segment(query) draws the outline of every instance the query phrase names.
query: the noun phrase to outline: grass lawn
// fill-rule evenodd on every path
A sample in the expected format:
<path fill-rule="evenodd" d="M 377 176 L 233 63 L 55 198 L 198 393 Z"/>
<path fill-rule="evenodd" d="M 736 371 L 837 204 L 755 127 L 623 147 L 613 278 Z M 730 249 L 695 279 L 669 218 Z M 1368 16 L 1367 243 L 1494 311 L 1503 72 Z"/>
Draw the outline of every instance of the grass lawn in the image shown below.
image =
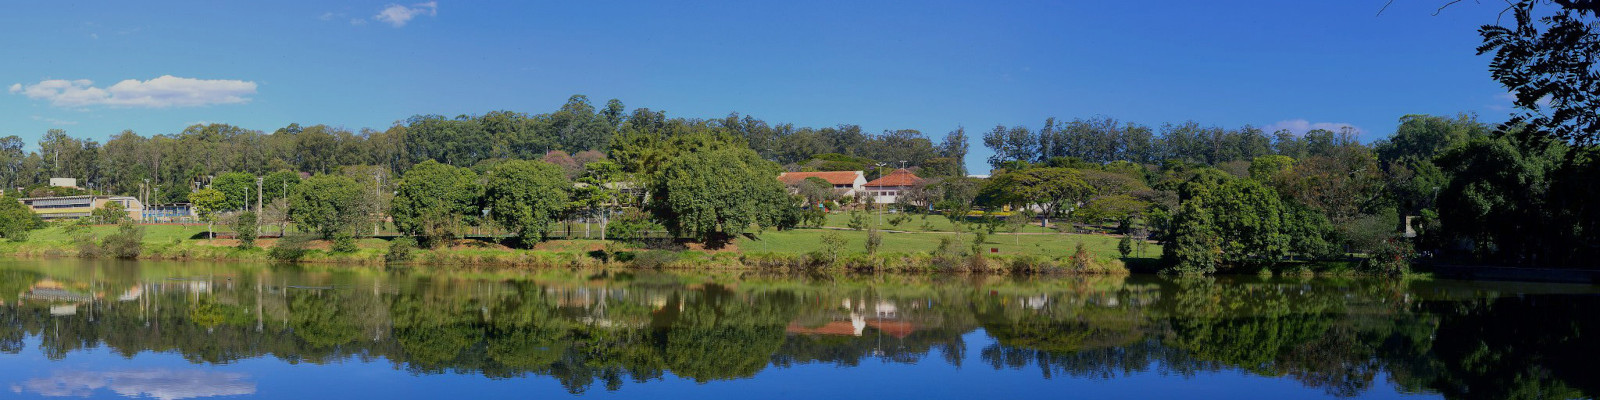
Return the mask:
<path fill-rule="evenodd" d="M 898 226 L 892 225 L 888 222 L 895 214 L 885 212 L 881 216 L 883 222 L 879 225 L 881 229 L 916 232 L 955 232 L 954 224 L 943 216 L 919 214 L 909 214 L 910 219 Z M 846 212 L 828 213 L 824 226 L 829 227 L 845 228 L 849 227 L 850 214 Z M 1034 220 L 1033 222 L 1022 227 L 1018 232 L 1029 233 L 1055 233 L 1055 230 L 1038 226 L 1038 221 Z M 879 217 L 877 213 L 866 214 L 868 224 L 876 223 Z M 1004 226 L 999 232 L 1010 232 Z M 924 228 L 924 220 L 928 226 Z"/>
<path fill-rule="evenodd" d="M 1117 250 L 1118 236 L 1074 234 L 1025 235 L 996 234 L 988 237 L 983 247 L 986 254 L 1005 255 L 1034 255 L 1051 258 L 1070 256 L 1075 251 L 1077 243 L 1083 243 L 1089 251 L 1103 257 L 1116 258 L 1121 256 Z M 758 240 L 741 239 L 735 243 L 741 252 L 800 254 L 823 250 L 821 235 L 827 232 L 836 232 L 847 241 L 839 253 L 844 254 L 865 253 L 866 232 L 816 229 L 796 229 L 787 231 L 768 231 L 760 235 Z M 954 233 L 884 233 L 880 252 L 922 253 L 932 252 L 938 247 L 941 238 L 955 238 Z M 1144 258 L 1158 258 L 1161 253 L 1161 246 L 1149 243 L 1145 249 Z M 970 247 L 973 235 L 962 235 L 956 244 L 962 250 Z M 997 253 L 988 253 L 989 248 L 998 249 Z"/>
<path fill-rule="evenodd" d="M 177 225 L 143 225 L 145 232 L 144 243 L 171 243 L 174 239 L 185 240 L 198 236 L 203 238 L 207 228 L 204 224 L 187 226 Z M 49 226 L 29 232 L 28 242 L 69 243 L 73 240 L 63 226 Z M 114 233 L 118 227 L 114 225 L 98 225 L 90 228 L 91 232 L 101 237 Z M 222 226 L 217 226 L 217 232 L 223 232 Z"/>

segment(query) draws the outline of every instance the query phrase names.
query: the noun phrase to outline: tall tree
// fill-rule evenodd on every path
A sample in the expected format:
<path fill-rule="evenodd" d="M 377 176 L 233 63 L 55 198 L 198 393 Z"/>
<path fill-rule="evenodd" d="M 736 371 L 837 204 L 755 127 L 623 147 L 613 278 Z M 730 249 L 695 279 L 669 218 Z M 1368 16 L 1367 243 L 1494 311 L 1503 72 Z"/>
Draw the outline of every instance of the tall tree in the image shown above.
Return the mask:
<path fill-rule="evenodd" d="M 504 227 L 513 231 L 521 244 L 529 246 L 542 239 L 567 205 L 572 185 L 560 167 L 546 162 L 515 160 L 499 164 L 487 171 L 483 204 L 489 211 L 489 217 Z"/>
<path fill-rule="evenodd" d="M 404 174 L 398 186 L 390 211 L 395 225 L 404 234 L 424 237 L 425 245 L 434 246 L 460 236 L 468 218 L 478 216 L 480 195 L 482 191 L 477 182 L 478 176 L 469 169 L 441 164 L 431 159 L 414 166 Z"/>
<path fill-rule="evenodd" d="M 315 176 L 294 187 L 289 198 L 290 216 L 302 228 L 319 234 L 326 239 L 353 236 L 371 214 L 371 210 L 366 207 L 372 204 L 362 199 L 367 196 L 367 190 L 354 179 L 348 176 L 323 174 Z"/>
<path fill-rule="evenodd" d="M 678 156 L 662 171 L 662 175 L 653 188 L 655 202 L 650 204 L 658 219 L 675 235 L 693 237 L 713 247 L 719 246 L 748 231 L 755 225 L 766 227 L 777 226 L 776 218 L 796 206 L 777 178 L 780 170 L 775 165 L 762 159 L 753 151 L 743 148 L 720 148 L 685 152 Z"/>
<path fill-rule="evenodd" d="M 218 218 L 219 211 L 226 209 L 227 203 L 226 195 L 221 192 L 214 189 L 207 188 L 188 194 L 188 200 L 201 220 L 207 223 L 208 238 L 214 238 L 214 225 Z"/>

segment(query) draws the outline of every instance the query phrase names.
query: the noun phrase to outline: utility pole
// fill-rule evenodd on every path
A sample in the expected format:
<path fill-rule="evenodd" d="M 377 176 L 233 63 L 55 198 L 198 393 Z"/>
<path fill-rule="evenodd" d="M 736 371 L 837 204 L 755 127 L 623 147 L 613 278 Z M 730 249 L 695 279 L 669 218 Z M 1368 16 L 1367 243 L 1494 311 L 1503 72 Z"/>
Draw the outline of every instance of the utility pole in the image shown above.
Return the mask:
<path fill-rule="evenodd" d="M 378 207 L 381 196 L 380 190 L 381 188 L 381 171 L 376 169 L 373 170 L 374 182 L 374 195 L 373 200 L 374 209 L 372 210 L 374 214 L 374 237 L 378 236 L 380 232 L 380 225 L 382 224 L 382 220 L 379 216 Z"/>
<path fill-rule="evenodd" d="M 258 217 L 262 214 L 263 210 L 263 191 L 264 177 L 258 177 L 257 180 L 258 187 L 257 200 L 257 212 Z"/>

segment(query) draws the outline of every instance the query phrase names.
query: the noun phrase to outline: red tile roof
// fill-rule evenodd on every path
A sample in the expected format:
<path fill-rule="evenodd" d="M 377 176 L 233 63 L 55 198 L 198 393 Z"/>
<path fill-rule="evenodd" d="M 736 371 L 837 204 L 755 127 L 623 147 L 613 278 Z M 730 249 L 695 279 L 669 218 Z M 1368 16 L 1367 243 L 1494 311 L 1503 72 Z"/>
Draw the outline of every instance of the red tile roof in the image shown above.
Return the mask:
<path fill-rule="evenodd" d="M 797 183 L 811 177 L 818 177 L 823 179 L 834 185 L 851 185 L 862 175 L 862 171 L 831 171 L 827 172 L 788 172 L 780 174 L 778 179 L 786 184 L 792 184 Z"/>
<path fill-rule="evenodd" d="M 890 174 L 879 178 L 868 183 L 863 186 L 870 187 L 890 187 L 913 186 L 922 179 L 905 169 L 897 169 Z"/>
<path fill-rule="evenodd" d="M 903 339 L 916 331 L 915 326 L 909 322 L 893 321 L 878 321 L 868 320 L 867 325 L 883 332 L 897 338 Z"/>
<path fill-rule="evenodd" d="M 787 333 L 814 335 L 858 336 L 859 334 L 852 323 L 848 321 L 833 321 L 819 327 L 811 328 L 807 328 L 803 326 L 798 322 L 791 322 L 786 328 Z"/>

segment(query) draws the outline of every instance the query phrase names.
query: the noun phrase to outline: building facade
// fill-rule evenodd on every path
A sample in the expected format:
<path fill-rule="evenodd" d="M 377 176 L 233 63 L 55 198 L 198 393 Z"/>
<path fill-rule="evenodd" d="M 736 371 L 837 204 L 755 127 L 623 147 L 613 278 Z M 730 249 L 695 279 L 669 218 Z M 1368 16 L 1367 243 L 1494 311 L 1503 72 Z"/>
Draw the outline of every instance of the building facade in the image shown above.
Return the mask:
<path fill-rule="evenodd" d="M 84 195 L 82 196 L 71 196 L 24 198 L 19 200 L 42 219 L 46 220 L 67 219 L 89 217 L 95 209 L 102 208 L 111 203 L 121 204 L 130 219 L 138 219 L 142 217 L 144 210 L 143 204 L 135 197 Z"/>
<path fill-rule="evenodd" d="M 899 202 L 901 197 L 908 191 L 915 187 L 922 180 L 907 169 L 897 169 L 891 173 L 865 184 L 864 189 L 876 204 L 890 204 Z"/>
<path fill-rule="evenodd" d="M 786 185 L 793 185 L 812 177 L 820 178 L 833 185 L 834 192 L 840 196 L 851 197 L 862 191 L 867 182 L 862 171 L 828 171 L 826 172 L 788 172 L 780 174 L 778 179 Z"/>

